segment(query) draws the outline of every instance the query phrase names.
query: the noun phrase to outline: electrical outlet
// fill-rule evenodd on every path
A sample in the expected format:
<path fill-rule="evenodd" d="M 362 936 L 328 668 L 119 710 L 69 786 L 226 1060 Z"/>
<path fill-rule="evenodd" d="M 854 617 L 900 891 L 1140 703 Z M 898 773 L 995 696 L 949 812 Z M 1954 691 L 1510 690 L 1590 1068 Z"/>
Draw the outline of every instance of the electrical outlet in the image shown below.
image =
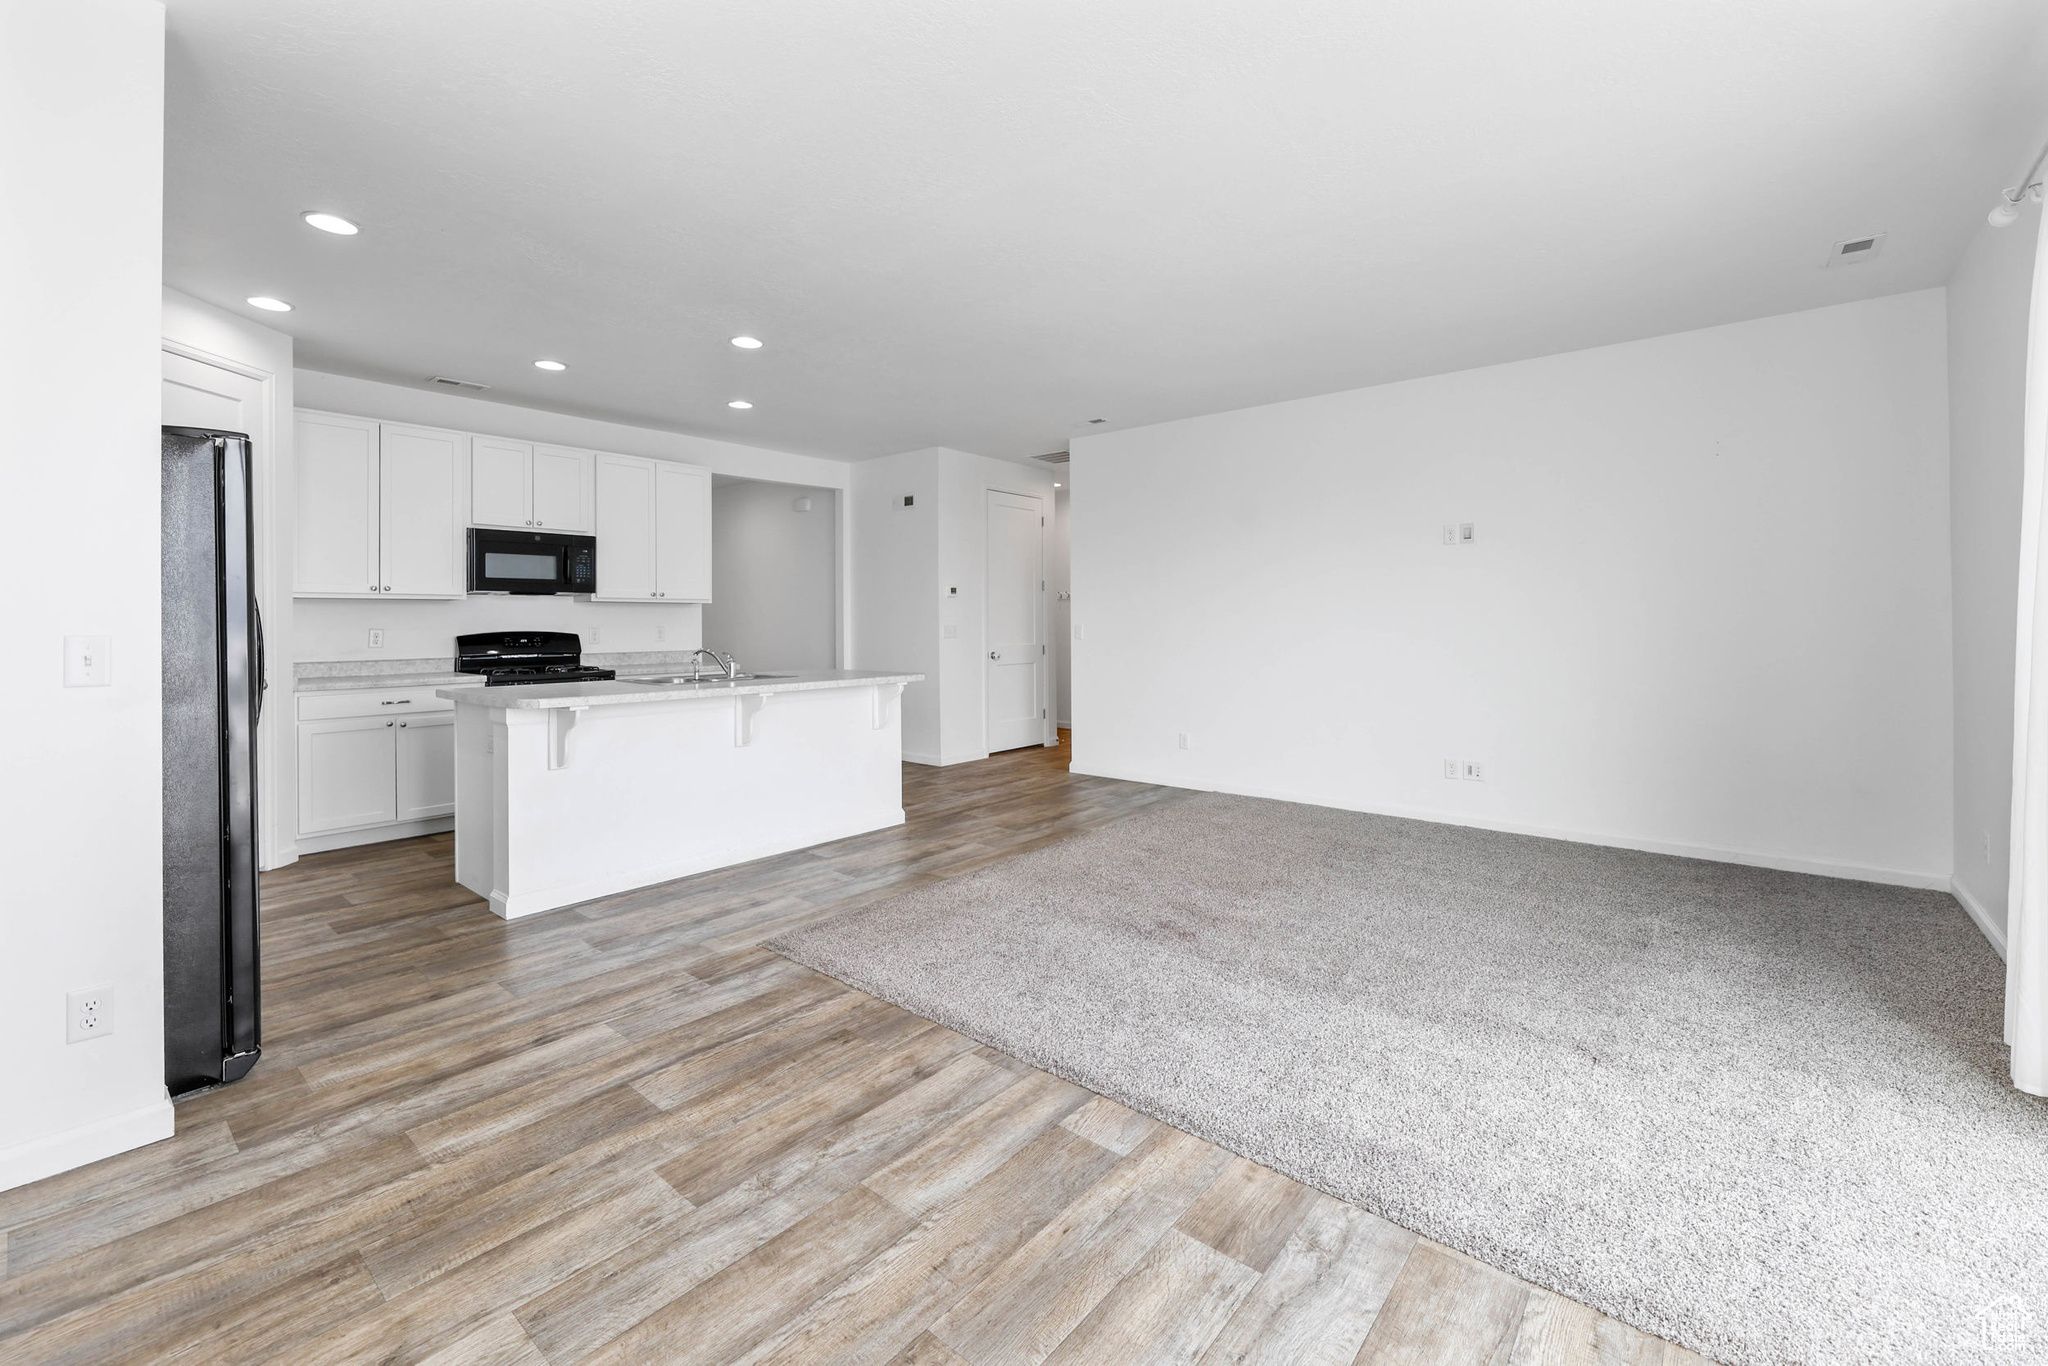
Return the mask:
<path fill-rule="evenodd" d="M 1457 527 L 1453 524 L 1444 524 L 1442 528 L 1442 543 L 1448 546 L 1457 544 Z"/>
<path fill-rule="evenodd" d="M 372 628 L 367 631 L 368 648 L 377 649 L 384 648 L 384 633 L 382 629 Z"/>
<path fill-rule="evenodd" d="M 1192 746 L 1191 735 L 1184 732 L 1177 735 L 1177 747 L 1181 750 L 1191 750 Z"/>
<path fill-rule="evenodd" d="M 1462 776 L 1465 780 L 1478 781 L 1485 781 L 1484 765 L 1478 761 L 1463 761 L 1462 770 Z"/>
<path fill-rule="evenodd" d="M 110 988 L 96 987 L 67 993 L 67 1043 L 81 1043 L 102 1037 L 112 1032 Z"/>
<path fill-rule="evenodd" d="M 1459 779 L 1462 775 L 1462 765 L 1459 760 L 1452 758 L 1447 758 L 1443 761 L 1444 777 L 1449 780 Z"/>
<path fill-rule="evenodd" d="M 666 630 L 665 625 L 657 625 L 655 629 L 655 639 L 657 643 L 665 642 L 666 638 Z"/>

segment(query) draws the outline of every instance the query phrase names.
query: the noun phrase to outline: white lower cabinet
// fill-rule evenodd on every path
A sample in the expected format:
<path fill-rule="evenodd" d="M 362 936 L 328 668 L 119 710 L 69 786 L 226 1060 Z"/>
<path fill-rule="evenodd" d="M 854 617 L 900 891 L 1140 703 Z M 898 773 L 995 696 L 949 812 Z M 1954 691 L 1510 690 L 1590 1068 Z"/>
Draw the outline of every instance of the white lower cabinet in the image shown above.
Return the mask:
<path fill-rule="evenodd" d="M 454 809 L 453 706 L 428 688 L 314 692 L 298 696 L 298 845 L 307 852 L 446 829 Z"/>
<path fill-rule="evenodd" d="M 397 820 L 395 720 L 371 716 L 300 721 L 298 733 L 299 833 L 303 836 L 390 822 Z"/>
<path fill-rule="evenodd" d="M 450 712 L 410 716 L 396 722 L 396 818 L 402 822 L 451 815 L 454 809 L 454 714 Z"/>

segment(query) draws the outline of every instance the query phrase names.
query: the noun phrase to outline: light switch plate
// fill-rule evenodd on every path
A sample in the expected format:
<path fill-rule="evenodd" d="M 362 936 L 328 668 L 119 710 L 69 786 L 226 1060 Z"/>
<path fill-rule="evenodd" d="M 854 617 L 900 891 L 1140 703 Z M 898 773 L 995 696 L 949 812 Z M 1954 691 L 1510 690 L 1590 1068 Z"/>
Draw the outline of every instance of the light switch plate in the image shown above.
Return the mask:
<path fill-rule="evenodd" d="M 107 636 L 65 636 L 64 641 L 64 687 L 111 686 L 111 638 Z"/>

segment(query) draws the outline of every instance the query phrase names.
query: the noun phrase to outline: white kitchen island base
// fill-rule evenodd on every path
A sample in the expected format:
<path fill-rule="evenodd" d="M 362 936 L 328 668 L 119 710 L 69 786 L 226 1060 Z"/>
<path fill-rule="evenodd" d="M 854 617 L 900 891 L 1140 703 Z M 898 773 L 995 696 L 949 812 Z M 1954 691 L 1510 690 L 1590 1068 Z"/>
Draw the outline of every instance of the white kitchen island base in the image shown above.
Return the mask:
<path fill-rule="evenodd" d="M 651 687 L 625 681 L 447 690 L 456 707 L 456 879 L 510 919 L 903 823 L 899 698 L 904 684 L 920 676 L 831 672 L 762 681 Z"/>

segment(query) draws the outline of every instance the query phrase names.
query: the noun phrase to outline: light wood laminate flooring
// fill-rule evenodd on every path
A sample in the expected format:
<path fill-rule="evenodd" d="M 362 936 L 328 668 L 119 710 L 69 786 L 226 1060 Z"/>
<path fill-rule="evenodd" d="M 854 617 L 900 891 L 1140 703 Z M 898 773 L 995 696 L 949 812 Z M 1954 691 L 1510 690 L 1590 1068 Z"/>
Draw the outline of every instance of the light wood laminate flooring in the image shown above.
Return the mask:
<path fill-rule="evenodd" d="M 232 1362 L 469 1364 L 874 1362 L 881 1366 L 1070 1366 L 1075 1363 L 1284 1363 L 1288 1366 L 1700 1366 L 1700 1359 L 758 948 L 780 927 L 976 868 L 1184 794 L 1068 773 L 1065 743 L 940 770 L 906 765 L 906 826 L 506 924 L 452 880 L 450 835 L 316 854 L 264 878 L 264 1059 L 244 1082 L 181 1102 L 174 1139 L 0 1195 L 0 1360 L 12 1363 Z"/>

